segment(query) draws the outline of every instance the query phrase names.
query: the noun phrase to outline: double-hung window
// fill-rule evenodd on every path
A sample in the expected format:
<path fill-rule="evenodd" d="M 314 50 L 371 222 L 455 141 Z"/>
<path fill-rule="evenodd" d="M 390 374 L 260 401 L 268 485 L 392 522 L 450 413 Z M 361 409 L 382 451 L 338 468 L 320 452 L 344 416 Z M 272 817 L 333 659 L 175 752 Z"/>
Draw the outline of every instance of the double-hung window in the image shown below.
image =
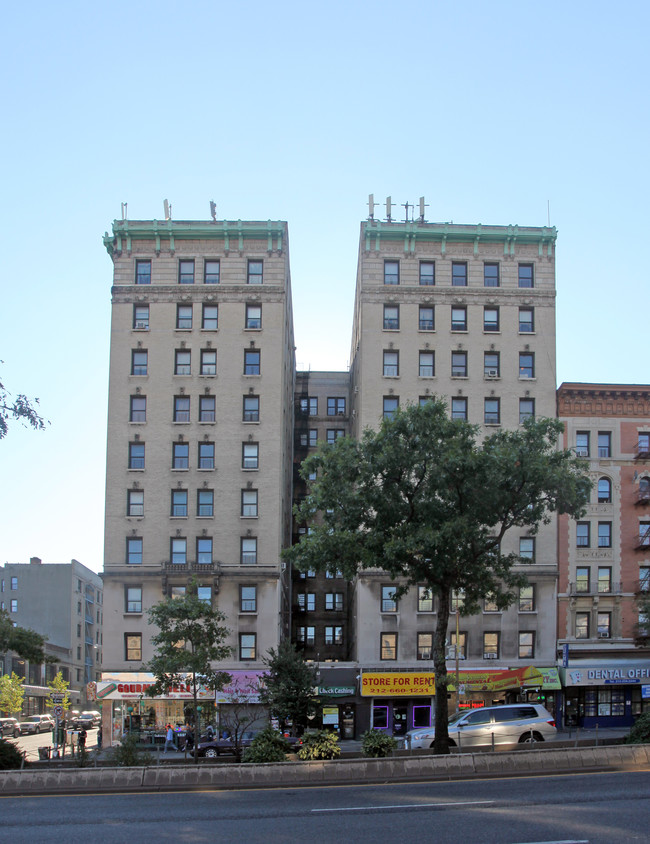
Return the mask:
<path fill-rule="evenodd" d="M 519 353 L 519 378 L 526 379 L 531 379 L 535 377 L 535 368 L 534 353 Z"/>
<path fill-rule="evenodd" d="M 397 613 L 397 602 L 395 595 L 396 587 L 392 585 L 382 585 L 381 590 L 381 613 Z"/>
<path fill-rule="evenodd" d="M 609 458 L 612 456 L 611 441 L 611 432 L 598 432 L 598 458 Z"/>
<path fill-rule="evenodd" d="M 174 375 L 191 375 L 191 351 L 182 349 L 175 351 L 175 364 Z"/>
<path fill-rule="evenodd" d="M 451 331 L 467 331 L 467 308 L 463 306 L 464 307 L 452 307 L 451 312 Z"/>
<path fill-rule="evenodd" d="M 421 261 L 419 267 L 419 284 L 423 286 L 433 286 L 435 283 L 435 263 L 430 261 Z"/>
<path fill-rule="evenodd" d="M 518 269 L 518 288 L 533 288 L 534 286 L 533 264 L 519 264 Z"/>
<path fill-rule="evenodd" d="M 218 330 L 218 305 L 214 305 L 204 304 L 202 310 L 202 330 Z"/>
<path fill-rule="evenodd" d="M 261 369 L 261 354 L 260 350 L 252 349 L 248 349 L 244 351 L 244 375 L 260 375 Z"/>
<path fill-rule="evenodd" d="M 384 305 L 383 310 L 383 330 L 399 330 L 399 305 Z"/>
<path fill-rule="evenodd" d="M 216 416 L 216 400 L 215 396 L 207 395 L 199 397 L 199 421 L 204 423 L 208 422 L 211 423 L 215 422 Z"/>
<path fill-rule="evenodd" d="M 500 328 L 499 313 L 499 307 L 490 306 L 488 307 L 484 307 L 484 332 L 499 332 Z"/>
<path fill-rule="evenodd" d="M 208 376 L 215 376 L 217 373 L 217 352 L 213 349 L 201 349 L 200 370 L 201 375 Z"/>
<path fill-rule="evenodd" d="M 190 421 L 190 397 L 182 395 L 174 397 L 174 412 L 173 421 L 178 423 L 179 422 L 186 423 Z"/>
<path fill-rule="evenodd" d="M 246 489 L 241 491 L 241 516 L 245 518 L 257 518 L 258 514 L 258 491 Z"/>
<path fill-rule="evenodd" d="M 254 443 L 246 442 L 242 444 L 242 468 L 247 470 L 258 469 L 259 467 L 259 443 Z"/>
<path fill-rule="evenodd" d="M 194 280 L 195 266 L 193 258 L 192 260 L 179 260 L 179 273 L 178 280 L 179 284 L 194 284 Z"/>
<path fill-rule="evenodd" d="M 248 260 L 247 271 L 247 283 L 251 285 L 261 285 L 263 282 L 263 260 L 252 259 Z"/>
<path fill-rule="evenodd" d="M 262 309 L 261 305 L 246 304 L 245 324 L 245 328 L 249 330 L 256 330 L 261 329 L 262 315 Z"/>
<path fill-rule="evenodd" d="M 152 275 L 151 270 L 151 260 L 136 260 L 136 268 L 135 283 L 139 285 L 147 285 L 151 284 L 151 279 Z"/>
<path fill-rule="evenodd" d="M 418 327 L 420 331 L 433 331 L 435 327 L 434 310 L 434 306 L 419 306 L 419 316 Z"/>
<path fill-rule="evenodd" d="M 452 286 L 467 286 L 467 263 L 463 262 L 452 262 Z"/>
<path fill-rule="evenodd" d="M 138 423 L 146 422 L 146 396 L 135 395 L 130 397 L 130 422 L 140 422 Z"/>
<path fill-rule="evenodd" d="M 456 352 L 452 352 L 451 359 L 451 373 L 452 377 L 467 377 L 468 373 L 468 357 L 466 351 L 458 351 Z"/>
<path fill-rule="evenodd" d="M 185 442 L 174 442 L 172 448 L 172 469 L 180 470 L 179 469 L 185 470 L 189 468 L 189 443 Z"/>
<path fill-rule="evenodd" d="M 210 470 L 215 468 L 215 443 L 213 442 L 204 441 L 198 443 L 198 468 L 202 470 Z"/>
<path fill-rule="evenodd" d="M 392 351 L 384 350 L 383 355 L 383 375 L 387 377 L 397 377 L 399 374 L 399 351 Z"/>
<path fill-rule="evenodd" d="M 147 350 L 138 349 L 132 351 L 131 375 L 138 376 L 146 376 L 148 373 L 148 354 Z"/>
<path fill-rule="evenodd" d="M 199 489 L 197 492 L 197 516 L 206 518 L 207 517 L 214 517 L 214 490 L 208 489 Z"/>
<path fill-rule="evenodd" d="M 188 515 L 188 494 L 187 490 L 172 490 L 171 511 L 171 516 L 178 518 L 186 518 Z"/>
<path fill-rule="evenodd" d="M 499 263 L 484 263 L 484 287 L 499 287 L 500 283 L 499 274 Z"/>
<path fill-rule="evenodd" d="M 484 398 L 484 423 L 497 425 L 500 424 L 500 398 Z"/>
<path fill-rule="evenodd" d="M 399 261 L 389 260 L 384 261 L 384 285 L 399 285 L 400 281 L 399 270 Z"/>
<path fill-rule="evenodd" d="M 177 305 L 176 314 L 176 329 L 181 330 L 187 330 L 192 329 L 193 317 L 193 310 L 192 305 Z"/>
<path fill-rule="evenodd" d="M 435 365 L 434 352 L 424 351 L 419 351 L 419 377 L 433 377 L 435 374 Z"/>
<path fill-rule="evenodd" d="M 220 260 L 206 259 L 204 265 L 204 284 L 220 284 Z"/>

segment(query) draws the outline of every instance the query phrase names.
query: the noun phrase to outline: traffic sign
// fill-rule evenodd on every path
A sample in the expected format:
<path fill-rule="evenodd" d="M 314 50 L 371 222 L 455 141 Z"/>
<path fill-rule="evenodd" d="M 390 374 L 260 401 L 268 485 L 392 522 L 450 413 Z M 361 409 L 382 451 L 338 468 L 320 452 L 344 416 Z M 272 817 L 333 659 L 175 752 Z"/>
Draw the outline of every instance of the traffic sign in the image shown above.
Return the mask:
<path fill-rule="evenodd" d="M 62 704 L 64 700 L 65 694 L 63 693 L 52 692 L 50 695 L 51 701 L 52 699 L 53 704 Z"/>
<path fill-rule="evenodd" d="M 63 714 L 64 710 L 62 705 L 55 705 L 53 708 L 54 715 L 58 718 L 60 718 Z"/>

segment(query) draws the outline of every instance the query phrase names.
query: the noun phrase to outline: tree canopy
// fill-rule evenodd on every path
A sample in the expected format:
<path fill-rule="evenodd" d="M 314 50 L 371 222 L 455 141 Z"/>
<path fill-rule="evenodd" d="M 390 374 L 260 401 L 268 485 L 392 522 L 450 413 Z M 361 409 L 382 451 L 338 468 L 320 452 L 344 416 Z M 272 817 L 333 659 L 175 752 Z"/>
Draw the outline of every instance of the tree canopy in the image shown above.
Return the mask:
<path fill-rule="evenodd" d="M 45 651 L 46 637 L 30 629 L 14 625 L 8 612 L 0 609 L 0 652 L 13 651 L 23 658 L 34 664 L 41 664 L 57 661 L 54 657 L 46 655 Z"/>
<path fill-rule="evenodd" d="M 557 448 L 563 424 L 555 419 L 529 419 L 518 430 L 500 430 L 481 439 L 478 427 L 450 418 L 444 401 L 434 399 L 421 406 L 410 406 L 383 420 L 379 430 L 366 430 L 360 439 L 340 438 L 303 462 L 300 475 L 309 483 L 308 494 L 296 511 L 297 519 L 310 525 L 311 531 L 283 555 L 301 569 L 341 569 L 350 580 L 362 569 L 384 570 L 394 579 L 398 598 L 411 586 L 424 585 L 439 599 L 433 651 L 437 700 L 447 701 L 445 649 L 452 591 L 462 590 L 464 616 L 478 612 L 480 600 L 489 595 L 503 610 L 515 600 L 517 588 L 528 582 L 518 565 L 529 561 L 502 551 L 502 541 L 511 528 L 524 529 L 533 536 L 553 512 L 580 516 L 591 488 L 582 462 L 570 451 Z M 436 752 L 448 752 L 447 706 L 436 706 Z"/>
<path fill-rule="evenodd" d="M 39 398 L 30 399 L 22 393 L 14 396 L 5 388 L 0 380 L 0 440 L 8 434 L 9 421 L 18 421 L 37 430 L 44 430 L 49 423 L 38 413 Z"/>
<path fill-rule="evenodd" d="M 304 729 L 319 708 L 320 700 L 315 690 L 318 681 L 314 667 L 306 662 L 290 641 L 283 639 L 276 650 L 271 648 L 264 660 L 267 670 L 260 692 L 260 700 L 269 707 L 270 713 L 285 722 L 290 720 L 298 729 Z"/>
<path fill-rule="evenodd" d="M 0 676 L 0 711 L 8 715 L 21 712 L 24 700 L 23 677 L 19 677 L 12 671 L 11 675 L 4 675 Z"/>

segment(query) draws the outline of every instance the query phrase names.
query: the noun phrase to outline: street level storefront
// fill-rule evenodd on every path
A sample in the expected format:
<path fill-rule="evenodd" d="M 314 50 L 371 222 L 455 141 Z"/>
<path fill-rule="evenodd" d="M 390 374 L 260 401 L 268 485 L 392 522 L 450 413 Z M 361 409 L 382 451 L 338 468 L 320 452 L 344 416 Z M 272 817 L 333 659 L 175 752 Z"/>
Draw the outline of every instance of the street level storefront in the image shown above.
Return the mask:
<path fill-rule="evenodd" d="M 592 661 L 572 659 L 568 667 L 559 669 L 564 687 L 564 703 L 563 722 L 566 727 L 578 726 L 587 728 L 631 726 L 639 715 L 650 710 L 650 660 L 608 660 Z"/>
<path fill-rule="evenodd" d="M 232 679 L 221 690 L 216 691 L 215 700 L 217 705 L 216 724 L 218 731 L 233 734 L 237 731 L 238 735 L 243 730 L 254 730 L 261 729 L 268 724 L 268 710 L 260 703 L 260 689 L 266 672 L 249 672 L 236 670 L 228 672 Z"/>
<path fill-rule="evenodd" d="M 435 706 L 435 676 L 433 672 L 363 672 L 361 676 L 361 698 L 370 698 L 370 728 L 382 730 L 397 736 L 403 735 L 411 729 L 433 725 Z M 459 683 L 455 683 L 455 672 L 450 670 L 449 699 L 448 704 L 450 712 L 454 711 L 458 702 L 459 708 L 474 708 L 523 700 L 543 702 L 553 714 L 555 709 L 557 693 L 561 687 L 558 668 L 529 666 L 515 669 L 499 669 L 491 670 L 467 669 L 459 671 Z"/>
<path fill-rule="evenodd" d="M 352 739 L 358 737 L 357 710 L 357 668 L 342 668 L 320 664 L 318 671 L 318 683 L 317 692 L 323 703 L 320 715 L 320 722 L 313 725 L 337 732 L 341 739 Z"/>

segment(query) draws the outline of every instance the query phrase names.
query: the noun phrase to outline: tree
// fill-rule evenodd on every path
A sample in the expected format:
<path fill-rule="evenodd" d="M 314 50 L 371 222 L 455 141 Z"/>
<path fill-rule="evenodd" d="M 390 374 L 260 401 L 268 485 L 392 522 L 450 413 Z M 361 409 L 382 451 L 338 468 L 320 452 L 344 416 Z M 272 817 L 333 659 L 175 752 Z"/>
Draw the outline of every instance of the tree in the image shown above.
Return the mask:
<path fill-rule="evenodd" d="M 563 424 L 553 419 L 528 420 L 516 431 L 499 431 L 479 441 L 479 428 L 462 421 L 450 420 L 445 402 L 435 399 L 422 406 L 410 406 L 383 420 L 378 431 L 366 430 L 360 440 L 342 437 L 303 462 L 300 473 L 306 481 L 313 472 L 316 476 L 303 503 L 296 510 L 297 517 L 313 528 L 299 543 L 284 552 L 284 557 L 302 569 L 342 569 L 350 580 L 362 569 L 386 570 L 396 582 L 397 599 L 412 586 L 425 585 L 439 600 L 433 650 L 437 705 L 435 717 L 435 753 L 448 753 L 446 643 L 452 592 L 462 590 L 465 616 L 479 611 L 479 601 L 489 595 L 503 610 L 515 600 L 516 589 L 528 581 L 518 566 L 527 561 L 512 553 L 502 553 L 501 543 L 508 531 L 516 527 L 534 535 L 552 512 L 581 515 L 591 487 L 582 462 L 571 452 L 557 448 Z"/>
<path fill-rule="evenodd" d="M 8 432 L 9 420 L 19 420 L 25 427 L 30 426 L 36 430 L 44 430 L 49 423 L 39 414 L 36 406 L 39 404 L 39 399 L 35 398 L 31 400 L 21 393 L 14 397 L 4 386 L 0 380 L 0 439 L 4 438 Z"/>
<path fill-rule="evenodd" d="M 229 685 L 229 700 L 227 709 L 219 724 L 220 728 L 225 728 L 230 734 L 237 763 L 241 761 L 243 752 L 242 741 L 245 732 L 260 719 L 260 714 L 256 706 L 250 700 L 259 698 L 260 689 L 257 681 L 246 682 L 235 678 Z"/>
<path fill-rule="evenodd" d="M 0 610 L 0 652 L 13 651 L 23 658 L 34 664 L 52 663 L 57 660 L 53 657 L 45 654 L 46 637 L 30 629 L 14 625 L 6 610 Z"/>
<path fill-rule="evenodd" d="M 10 675 L 6 675 L 0 676 L 0 710 L 9 716 L 22 711 L 24 696 L 23 684 L 24 678 L 17 676 L 13 671 Z"/>
<path fill-rule="evenodd" d="M 268 670 L 260 691 L 260 700 L 269 707 L 270 712 L 284 723 L 289 720 L 300 730 L 304 729 L 317 712 L 321 702 L 315 690 L 317 678 L 315 669 L 306 662 L 290 641 L 284 639 L 279 645 L 277 650 L 271 648 L 263 660 Z"/>
<path fill-rule="evenodd" d="M 64 695 L 61 705 L 66 713 L 71 704 L 69 693 L 69 683 L 63 679 L 62 672 L 60 670 L 48 685 L 51 690 L 51 692 L 46 701 L 46 707 L 53 707 L 55 704 L 51 697 L 51 693 L 58 693 Z"/>
<path fill-rule="evenodd" d="M 232 678 L 228 673 L 213 667 L 213 663 L 222 661 L 232 655 L 233 649 L 224 644 L 230 632 L 223 624 L 225 615 L 197 596 L 197 582 L 194 578 L 188 585 L 187 593 L 182 597 L 165 599 L 148 609 L 149 623 L 155 625 L 159 632 L 151 640 L 155 648 L 155 656 L 143 668 L 152 672 L 157 680 L 146 692 L 151 696 L 165 694 L 171 686 L 181 683 L 190 685 L 192 694 L 194 718 L 197 726 L 199 692 L 201 687 L 214 691 L 221 689 Z M 198 763 L 198 754 L 194 759 Z"/>

